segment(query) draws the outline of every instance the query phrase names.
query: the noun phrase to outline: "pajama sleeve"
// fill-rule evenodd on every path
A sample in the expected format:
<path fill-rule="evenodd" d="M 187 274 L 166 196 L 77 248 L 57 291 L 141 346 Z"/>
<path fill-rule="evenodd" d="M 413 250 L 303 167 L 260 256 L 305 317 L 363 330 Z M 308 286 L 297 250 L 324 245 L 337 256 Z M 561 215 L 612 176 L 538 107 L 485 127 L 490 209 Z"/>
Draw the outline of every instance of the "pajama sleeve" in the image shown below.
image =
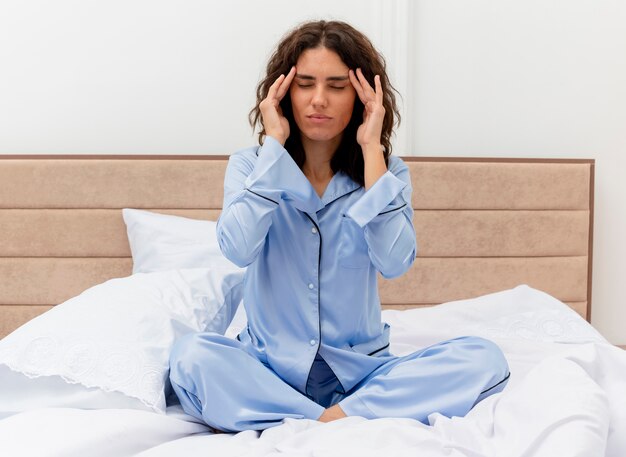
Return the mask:
<path fill-rule="evenodd" d="M 225 175 L 223 209 L 217 223 L 217 236 L 219 245 L 223 255 L 240 267 L 245 267 L 254 261 L 263 247 L 272 222 L 272 214 L 282 201 L 290 201 L 292 205 L 305 212 L 315 212 L 322 208 L 323 204 L 310 183 L 285 149 L 277 140 L 268 136 L 256 153 L 235 153 L 230 157 Z"/>
<path fill-rule="evenodd" d="M 401 159 L 391 156 L 389 162 L 389 170 L 356 202 L 349 209 L 345 215 L 351 219 L 364 230 L 364 236 L 368 246 L 368 253 L 371 261 L 384 278 L 392 278 L 400 276 L 406 272 L 413 263 L 417 252 L 416 236 L 412 221 L 413 215 L 413 210 L 411 202 L 412 189 L 408 167 Z"/>

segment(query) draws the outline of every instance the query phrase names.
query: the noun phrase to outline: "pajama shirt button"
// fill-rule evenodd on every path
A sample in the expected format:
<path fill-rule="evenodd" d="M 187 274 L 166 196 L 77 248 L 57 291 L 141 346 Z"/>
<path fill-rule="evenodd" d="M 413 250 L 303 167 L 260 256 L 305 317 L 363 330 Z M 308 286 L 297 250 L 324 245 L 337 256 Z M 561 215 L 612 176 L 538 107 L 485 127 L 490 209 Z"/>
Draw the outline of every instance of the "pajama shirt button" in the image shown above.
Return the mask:
<path fill-rule="evenodd" d="M 311 283 L 309 283 L 308 286 L 309 289 L 313 289 L 314 287 L 315 286 Z"/>
<path fill-rule="evenodd" d="M 310 340 L 310 344 L 311 346 L 315 346 L 317 342 L 315 341 L 317 340 L 312 340 L 314 339 Z"/>
<path fill-rule="evenodd" d="M 312 233 L 315 234 L 317 233 L 317 230 L 314 226 L 311 230 Z"/>

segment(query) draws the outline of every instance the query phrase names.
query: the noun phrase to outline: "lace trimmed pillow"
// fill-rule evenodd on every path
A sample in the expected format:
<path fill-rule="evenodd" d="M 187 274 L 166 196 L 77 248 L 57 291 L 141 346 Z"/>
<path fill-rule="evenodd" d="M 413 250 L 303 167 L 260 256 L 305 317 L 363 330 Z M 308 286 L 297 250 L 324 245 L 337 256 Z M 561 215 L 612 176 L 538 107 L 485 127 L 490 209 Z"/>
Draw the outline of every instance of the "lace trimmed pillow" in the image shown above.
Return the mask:
<path fill-rule="evenodd" d="M 140 273 L 124 278 L 110 280 L 89 289 L 30 321 L 0 341 L 0 411 L 18 412 L 41 407 L 114 408 L 134 408 L 164 412 L 166 394 L 169 386 L 168 373 L 170 348 L 176 339 L 189 332 L 206 331 L 225 332 L 241 300 L 244 270 L 234 266 L 172 270 L 149 273 Z"/>

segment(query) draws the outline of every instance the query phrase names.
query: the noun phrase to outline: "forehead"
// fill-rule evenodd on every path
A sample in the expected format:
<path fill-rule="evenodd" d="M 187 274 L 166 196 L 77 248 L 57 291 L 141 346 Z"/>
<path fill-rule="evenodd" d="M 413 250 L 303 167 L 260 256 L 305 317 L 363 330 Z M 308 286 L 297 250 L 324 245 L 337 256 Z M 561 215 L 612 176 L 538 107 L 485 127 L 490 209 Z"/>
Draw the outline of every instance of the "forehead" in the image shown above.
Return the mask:
<path fill-rule="evenodd" d="M 347 76 L 349 68 L 341 59 L 338 54 L 331 50 L 326 48 L 321 47 L 305 50 L 300 56 L 296 64 L 297 69 L 297 73 L 306 73 L 306 74 L 320 77 L 333 76 Z"/>

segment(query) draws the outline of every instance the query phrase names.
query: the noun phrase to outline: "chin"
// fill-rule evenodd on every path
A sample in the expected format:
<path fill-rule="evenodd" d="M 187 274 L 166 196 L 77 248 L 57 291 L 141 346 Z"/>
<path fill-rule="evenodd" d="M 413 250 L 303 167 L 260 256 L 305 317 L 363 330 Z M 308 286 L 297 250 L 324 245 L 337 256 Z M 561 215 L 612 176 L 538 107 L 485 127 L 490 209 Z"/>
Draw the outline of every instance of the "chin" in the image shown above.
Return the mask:
<path fill-rule="evenodd" d="M 321 131 L 301 131 L 301 135 L 312 141 L 329 141 L 334 139 L 341 134 L 341 132 L 329 131 Z"/>

